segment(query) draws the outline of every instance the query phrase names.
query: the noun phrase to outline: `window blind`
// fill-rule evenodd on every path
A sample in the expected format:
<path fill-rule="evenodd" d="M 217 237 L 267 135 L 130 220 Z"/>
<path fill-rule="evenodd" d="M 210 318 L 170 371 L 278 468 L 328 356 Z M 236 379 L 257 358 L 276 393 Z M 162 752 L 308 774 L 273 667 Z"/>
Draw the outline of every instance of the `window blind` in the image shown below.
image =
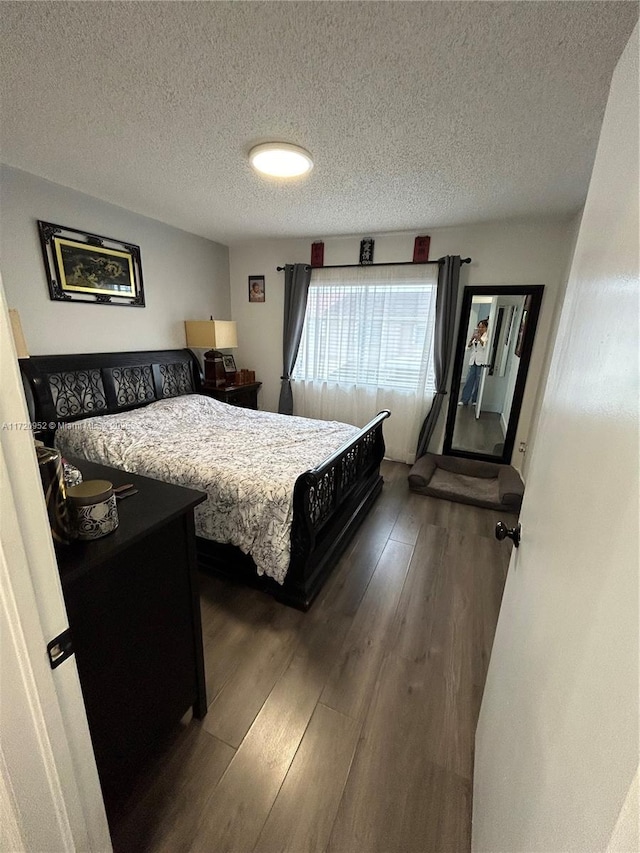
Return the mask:
<path fill-rule="evenodd" d="M 433 356 L 437 266 L 380 266 L 371 267 L 336 269 L 316 269 L 312 271 L 305 321 L 300 348 L 293 375 L 295 380 L 318 380 L 340 384 L 374 386 L 381 388 L 393 388 L 420 393 L 435 391 Z"/>

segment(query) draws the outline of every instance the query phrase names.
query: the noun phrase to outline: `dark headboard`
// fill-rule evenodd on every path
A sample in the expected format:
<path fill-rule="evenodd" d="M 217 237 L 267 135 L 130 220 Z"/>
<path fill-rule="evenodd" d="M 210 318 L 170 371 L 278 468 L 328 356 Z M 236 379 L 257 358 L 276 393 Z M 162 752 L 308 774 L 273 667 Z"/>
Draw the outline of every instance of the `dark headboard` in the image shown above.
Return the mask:
<path fill-rule="evenodd" d="M 191 349 L 36 356 L 19 360 L 31 420 L 37 431 L 54 432 L 58 423 L 66 423 L 97 415 L 112 414 L 137 408 L 158 400 L 201 391 L 202 377 L 199 362 Z"/>

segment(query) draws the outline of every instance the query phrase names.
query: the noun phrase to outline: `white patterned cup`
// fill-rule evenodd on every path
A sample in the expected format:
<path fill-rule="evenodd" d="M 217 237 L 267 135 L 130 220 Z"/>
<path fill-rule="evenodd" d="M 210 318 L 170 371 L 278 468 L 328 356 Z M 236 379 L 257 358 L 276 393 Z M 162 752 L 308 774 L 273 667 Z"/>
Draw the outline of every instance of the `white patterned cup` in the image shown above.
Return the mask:
<path fill-rule="evenodd" d="M 100 538 L 116 530 L 119 523 L 116 501 L 111 482 L 94 480 L 85 482 L 69 488 L 67 493 L 71 506 L 77 537 L 80 541 L 88 541 Z"/>

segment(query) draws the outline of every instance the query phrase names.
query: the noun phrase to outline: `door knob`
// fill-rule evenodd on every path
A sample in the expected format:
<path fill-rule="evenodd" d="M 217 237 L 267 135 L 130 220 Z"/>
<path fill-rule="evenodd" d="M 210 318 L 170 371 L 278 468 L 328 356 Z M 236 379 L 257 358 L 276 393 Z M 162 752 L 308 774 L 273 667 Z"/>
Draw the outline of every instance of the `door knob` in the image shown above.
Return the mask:
<path fill-rule="evenodd" d="M 516 527 L 510 529 L 501 521 L 496 523 L 495 534 L 497 540 L 501 541 L 509 537 L 513 542 L 516 548 L 519 547 L 521 536 L 521 526 L 519 522 Z"/>

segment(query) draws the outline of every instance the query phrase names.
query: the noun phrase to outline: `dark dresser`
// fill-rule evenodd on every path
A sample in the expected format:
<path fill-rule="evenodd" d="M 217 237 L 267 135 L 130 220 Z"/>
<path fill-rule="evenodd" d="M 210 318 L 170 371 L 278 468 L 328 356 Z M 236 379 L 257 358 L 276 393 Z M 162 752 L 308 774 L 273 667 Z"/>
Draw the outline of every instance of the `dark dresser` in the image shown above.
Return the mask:
<path fill-rule="evenodd" d="M 195 548 L 194 508 L 207 497 L 201 492 L 168 484 L 80 460 L 71 460 L 82 472 L 85 479 L 107 479 L 117 486 L 132 482 L 139 493 L 118 502 L 119 529 L 101 539 L 57 548 L 58 563 L 69 623 L 96 761 L 108 813 L 129 791 L 142 765 L 153 753 L 155 743 L 192 707 L 196 718 L 204 717 L 207 707 Z"/>

